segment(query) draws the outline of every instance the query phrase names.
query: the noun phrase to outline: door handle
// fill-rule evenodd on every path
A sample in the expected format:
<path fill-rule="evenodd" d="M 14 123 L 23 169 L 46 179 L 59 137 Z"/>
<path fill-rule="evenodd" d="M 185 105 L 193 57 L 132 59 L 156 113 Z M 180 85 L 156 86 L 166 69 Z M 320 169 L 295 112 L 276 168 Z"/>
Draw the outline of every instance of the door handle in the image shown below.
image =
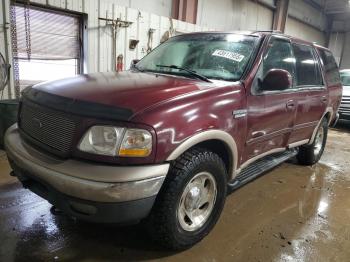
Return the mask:
<path fill-rule="evenodd" d="M 266 131 L 257 131 L 252 133 L 252 138 L 256 138 L 261 137 L 265 135 L 266 135 Z"/>
<path fill-rule="evenodd" d="M 321 99 L 322 104 L 323 103 L 327 103 L 328 101 L 327 97 L 326 96 L 322 96 Z"/>
<path fill-rule="evenodd" d="M 287 109 L 294 109 L 295 107 L 295 101 L 293 100 L 289 100 L 286 104 Z"/>

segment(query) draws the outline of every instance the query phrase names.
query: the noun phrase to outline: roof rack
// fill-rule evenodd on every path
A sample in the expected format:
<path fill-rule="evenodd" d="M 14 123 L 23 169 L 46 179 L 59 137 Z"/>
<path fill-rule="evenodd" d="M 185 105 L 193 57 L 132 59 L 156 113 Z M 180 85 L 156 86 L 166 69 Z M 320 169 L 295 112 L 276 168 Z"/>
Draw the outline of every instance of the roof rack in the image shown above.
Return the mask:
<path fill-rule="evenodd" d="M 258 30 L 254 32 L 263 32 L 272 33 L 276 33 L 283 34 L 283 32 L 279 30 Z"/>

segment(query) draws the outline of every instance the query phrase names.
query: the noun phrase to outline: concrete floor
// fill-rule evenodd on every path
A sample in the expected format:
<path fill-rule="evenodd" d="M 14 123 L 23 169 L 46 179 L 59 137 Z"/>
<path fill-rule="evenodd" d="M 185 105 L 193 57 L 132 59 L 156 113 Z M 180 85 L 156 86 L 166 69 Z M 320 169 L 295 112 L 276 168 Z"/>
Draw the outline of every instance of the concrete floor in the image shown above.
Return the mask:
<path fill-rule="evenodd" d="M 140 226 L 120 227 L 89 224 L 73 220 L 61 215 L 55 216 L 50 213 L 50 206 L 47 202 L 26 190 L 14 178 L 8 177 L 9 169 L 5 156 L 0 152 L 0 261 L 48 261 L 52 260 L 89 261 L 159 260 L 170 261 L 349 261 L 350 251 L 350 124 L 341 124 L 337 130 L 330 131 L 327 148 L 319 164 L 312 167 L 304 167 L 289 163 L 284 164 L 228 196 L 224 211 L 217 225 L 207 238 L 189 250 L 179 253 L 164 252 L 148 240 Z"/>

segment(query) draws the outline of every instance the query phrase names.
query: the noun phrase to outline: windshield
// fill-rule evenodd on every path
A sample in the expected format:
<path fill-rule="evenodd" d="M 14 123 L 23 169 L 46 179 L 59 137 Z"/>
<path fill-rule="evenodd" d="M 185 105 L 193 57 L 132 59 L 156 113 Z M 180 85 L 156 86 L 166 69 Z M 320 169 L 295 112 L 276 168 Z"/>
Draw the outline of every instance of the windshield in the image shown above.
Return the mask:
<path fill-rule="evenodd" d="M 344 73 L 340 73 L 341 79 L 341 81 L 344 86 L 350 86 L 350 72 L 342 72 Z"/>
<path fill-rule="evenodd" d="M 253 36 L 247 36 L 236 34 L 209 34 L 198 34 L 177 36 L 170 39 L 155 49 L 137 64 L 138 70 L 170 74 L 180 75 L 188 77 L 194 77 L 190 73 L 180 69 L 181 68 L 191 70 L 200 75 L 210 79 L 216 79 L 232 81 L 239 80 L 242 76 L 252 54 L 258 38 Z"/>

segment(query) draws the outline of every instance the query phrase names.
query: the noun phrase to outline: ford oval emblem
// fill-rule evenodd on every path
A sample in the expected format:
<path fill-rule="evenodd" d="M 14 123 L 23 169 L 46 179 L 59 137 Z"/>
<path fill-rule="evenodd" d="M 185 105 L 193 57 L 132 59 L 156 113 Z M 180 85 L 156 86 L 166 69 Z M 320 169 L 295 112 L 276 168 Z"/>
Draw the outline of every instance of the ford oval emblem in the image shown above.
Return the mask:
<path fill-rule="evenodd" d="M 41 129 L 43 125 L 42 124 L 40 120 L 41 119 L 36 118 L 32 118 L 32 120 L 37 126 L 37 127 Z"/>

